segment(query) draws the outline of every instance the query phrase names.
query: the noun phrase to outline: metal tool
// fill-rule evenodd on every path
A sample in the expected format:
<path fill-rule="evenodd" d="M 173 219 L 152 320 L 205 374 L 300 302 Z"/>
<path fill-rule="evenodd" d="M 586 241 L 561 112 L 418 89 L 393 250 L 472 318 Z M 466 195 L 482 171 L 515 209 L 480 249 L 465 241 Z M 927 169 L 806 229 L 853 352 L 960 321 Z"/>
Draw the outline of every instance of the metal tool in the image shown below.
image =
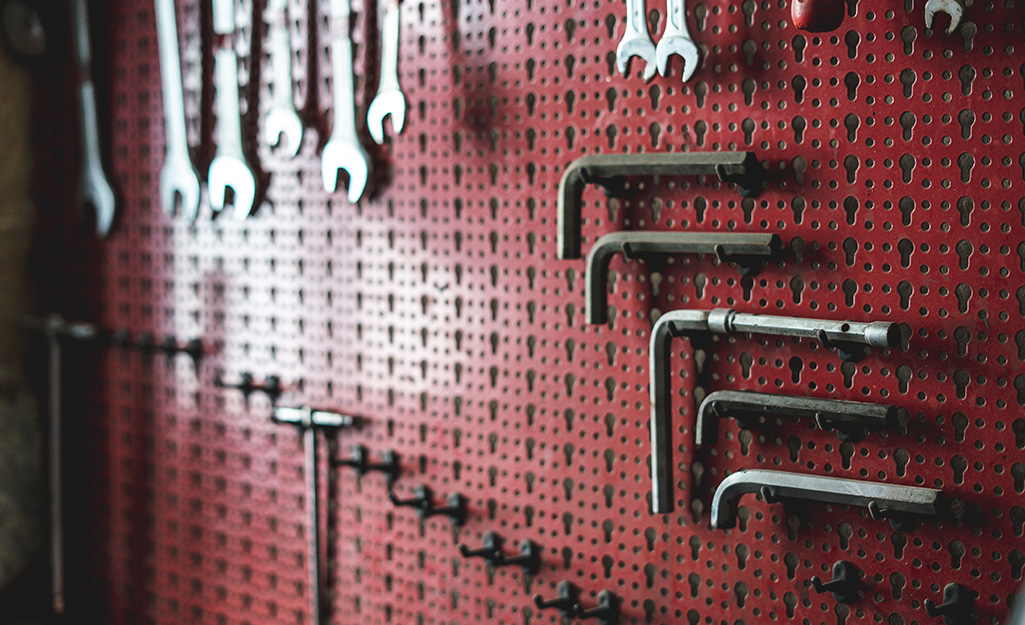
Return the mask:
<path fill-rule="evenodd" d="M 579 590 L 576 585 L 568 581 L 564 580 L 559 582 L 557 589 L 557 595 L 555 599 L 545 600 L 542 595 L 536 593 L 533 597 L 533 601 L 538 609 L 556 608 L 564 618 L 570 619 L 575 616 L 575 608 L 579 602 Z"/>
<path fill-rule="evenodd" d="M 950 19 L 950 23 L 948 27 L 944 32 L 948 35 L 952 34 L 959 26 L 965 9 L 959 0 L 927 0 L 924 9 L 925 24 L 927 29 L 932 29 L 935 17 L 937 13 L 944 13 L 948 15 Z"/>
<path fill-rule="evenodd" d="M 684 152 L 656 154 L 606 154 L 583 157 L 575 160 L 566 167 L 560 180 L 557 211 L 557 257 L 561 259 L 575 259 L 581 256 L 581 207 L 583 188 L 588 184 L 600 184 L 609 195 L 621 193 L 626 176 L 717 176 L 720 181 L 736 184 L 741 197 L 755 197 L 761 192 L 766 173 L 754 152 Z"/>
<path fill-rule="evenodd" d="M 214 53 L 214 73 L 219 139 L 215 155 L 208 170 L 208 186 L 211 208 L 218 213 L 224 210 L 227 188 L 233 189 L 234 218 L 242 220 L 249 216 L 253 210 L 256 194 L 256 179 L 244 153 L 240 115 L 237 55 L 230 41 L 235 29 L 234 0 L 212 0 L 213 21 L 214 33 L 226 37 L 229 41 Z"/>
<path fill-rule="evenodd" d="M 113 224 L 116 210 L 116 200 L 102 162 L 94 85 L 92 79 L 92 59 L 89 22 L 88 0 L 72 0 L 72 12 L 75 54 L 78 67 L 79 92 L 78 99 L 81 140 L 81 170 L 77 194 L 80 207 L 91 205 L 95 211 L 97 234 L 103 238 L 108 234 Z"/>
<path fill-rule="evenodd" d="M 400 6 L 398 0 L 379 0 L 378 11 L 382 16 L 380 21 L 381 45 L 380 55 L 381 61 L 380 78 L 377 92 L 368 109 L 367 118 L 368 129 L 374 141 L 378 144 L 384 143 L 384 130 L 383 123 L 386 116 L 391 115 L 393 132 L 398 135 L 403 129 L 406 111 L 406 101 L 399 82 L 398 67 L 400 32 Z"/>
<path fill-rule="evenodd" d="M 582 620 L 587 619 L 597 619 L 600 625 L 617 625 L 620 616 L 619 599 L 616 595 L 609 591 L 603 590 L 598 593 L 597 600 L 597 606 L 590 608 L 585 608 L 578 602 L 574 607 L 574 611 L 577 618 Z"/>
<path fill-rule="evenodd" d="M 337 460 L 333 461 L 333 466 L 344 466 L 353 468 L 360 477 L 369 472 L 380 472 L 386 474 L 389 487 L 396 481 L 401 472 L 401 467 L 398 454 L 390 450 L 384 452 L 382 461 L 375 463 L 370 462 L 370 452 L 364 445 L 357 445 L 352 450 L 351 458 L 347 460 Z"/>
<path fill-rule="evenodd" d="M 540 549 L 537 543 L 529 539 L 525 539 L 520 542 L 518 555 L 512 556 L 506 555 L 503 550 L 504 539 L 498 533 L 488 531 L 483 538 L 483 547 L 476 549 L 471 549 L 461 544 L 458 548 L 463 558 L 478 557 L 484 558 L 492 567 L 520 566 L 525 574 L 535 574 L 539 570 L 541 562 L 540 557 Z"/>
<path fill-rule="evenodd" d="M 973 622 L 974 599 L 971 590 L 958 583 L 950 583 L 943 588 L 943 603 L 938 605 L 931 599 L 926 599 L 923 603 L 929 616 L 935 617 L 942 616 L 946 625 L 967 625 Z M 1005 622 L 1010 625 L 1015 622 L 1009 619 Z"/>
<path fill-rule="evenodd" d="M 303 134 L 303 125 L 295 106 L 293 98 L 291 41 L 288 19 L 288 0 L 268 0 L 265 16 L 269 29 L 269 36 L 272 77 L 273 101 L 265 117 L 264 136 L 266 144 L 272 147 L 278 145 L 281 149 L 281 153 L 288 158 L 296 156 L 301 145 Z"/>
<path fill-rule="evenodd" d="M 800 500 L 868 507 L 873 519 L 898 519 L 912 517 L 936 517 L 944 512 L 945 500 L 942 490 L 880 483 L 777 471 L 756 469 L 736 471 L 724 479 L 716 490 L 711 505 L 711 524 L 716 529 L 732 528 L 736 522 L 736 508 L 741 495 L 759 492 L 768 503 L 786 500 Z"/>
<path fill-rule="evenodd" d="M 717 437 L 717 424 L 719 419 L 733 416 L 742 429 L 750 429 L 762 415 L 773 415 L 814 419 L 821 429 L 834 429 L 841 440 L 849 441 L 858 440 L 865 429 L 872 430 L 897 427 L 897 408 L 893 405 L 885 405 L 863 402 L 788 396 L 747 391 L 716 391 L 706 396 L 698 409 L 695 430 L 695 443 L 699 447 L 715 444 Z"/>
<path fill-rule="evenodd" d="M 160 59 L 165 123 L 166 147 L 165 161 L 160 176 L 160 195 L 165 213 L 174 214 L 177 200 L 180 200 L 181 214 L 190 222 L 195 222 L 200 202 L 200 181 L 197 171 L 192 162 L 188 149 L 178 34 L 174 0 L 155 0 L 155 8 Z"/>
<path fill-rule="evenodd" d="M 721 233 L 653 232 L 641 231 L 637 232 L 616 232 L 601 237 L 590 250 L 586 264 L 585 283 L 586 319 L 589 324 L 605 323 L 607 319 L 608 297 L 607 282 L 611 257 L 620 252 L 628 259 L 644 259 L 649 269 L 657 270 L 651 265 L 662 261 L 665 255 L 692 254 L 715 254 L 720 262 L 732 262 L 737 264 L 742 275 L 752 275 L 768 259 L 777 255 L 783 246 L 779 235 L 763 233 Z"/>
<path fill-rule="evenodd" d="M 813 576 L 810 581 L 816 593 L 831 592 L 835 600 L 840 603 L 851 604 L 859 600 L 859 569 L 849 561 L 837 560 L 832 567 L 832 579 L 825 583 L 817 576 Z"/>
<path fill-rule="evenodd" d="M 467 508 L 466 498 L 460 494 L 454 493 L 450 495 L 445 506 L 439 506 L 434 503 L 431 489 L 424 485 L 417 487 L 413 498 L 405 499 L 400 499 L 393 492 L 389 492 L 389 498 L 393 505 L 400 507 L 410 507 L 416 509 L 421 518 L 425 519 L 433 516 L 442 515 L 447 516 L 452 520 L 453 524 L 461 526 L 465 523 Z"/>
<path fill-rule="evenodd" d="M 667 20 L 665 29 L 657 44 L 655 51 L 657 68 L 660 75 L 666 78 L 669 68 L 669 59 L 674 55 L 680 56 L 684 62 L 682 73 L 682 82 L 686 82 L 691 79 L 697 68 L 700 60 L 698 48 L 691 37 L 686 21 L 685 0 L 667 0 Z"/>
<path fill-rule="evenodd" d="M 792 22 L 799 29 L 811 32 L 829 32 L 837 29 L 843 22 L 845 15 L 845 0 L 792 0 L 791 5 Z"/>
<path fill-rule="evenodd" d="M 671 339 L 675 337 L 689 337 L 693 340 L 708 333 L 731 334 L 745 333 L 817 338 L 825 348 L 838 348 L 843 359 L 855 360 L 864 353 L 855 346 L 867 345 L 894 347 L 899 344 L 900 330 L 898 324 L 886 322 L 862 323 L 738 313 L 730 309 L 720 309 L 709 311 L 677 310 L 664 313 L 652 328 L 649 349 L 650 428 L 652 451 L 652 509 L 655 514 L 672 512 L 674 505 L 673 488 L 672 441 L 670 350 Z"/>
<path fill-rule="evenodd" d="M 298 408 L 274 407 L 272 417 L 275 421 L 299 426 L 303 432 L 306 521 L 307 533 L 307 558 L 311 624 L 320 625 L 324 617 L 324 607 L 322 596 L 325 583 L 321 573 L 318 470 L 317 429 L 335 429 L 353 427 L 359 423 L 359 419 L 355 416 L 324 410 L 316 410 L 304 406 Z"/>
<path fill-rule="evenodd" d="M 618 70 L 622 75 L 627 76 L 631 58 L 638 57 L 645 61 L 645 67 L 643 71 L 643 80 L 648 81 L 654 77 L 656 69 L 656 50 L 648 29 L 645 0 L 626 0 L 627 13 L 625 30 L 616 52 L 616 61 Z"/>
<path fill-rule="evenodd" d="M 49 432 L 48 445 L 49 467 L 49 549 L 51 572 L 51 597 L 53 613 L 63 615 L 66 606 L 65 595 L 63 504 L 62 433 L 62 340 L 67 339 L 83 342 L 98 339 L 101 334 L 95 325 L 79 322 L 69 322 L 59 315 L 51 315 L 43 319 L 22 318 L 19 325 L 39 333 L 46 339 L 48 354 L 48 426 Z"/>
<path fill-rule="evenodd" d="M 345 170 L 348 174 L 348 201 L 355 204 L 362 196 L 367 186 L 371 165 L 369 157 L 359 141 L 356 124 L 352 45 L 349 32 L 350 24 L 350 8 L 348 0 L 331 0 L 332 34 L 331 43 L 333 82 L 334 122 L 332 133 L 321 155 L 323 184 L 328 193 L 332 193 L 337 189 L 338 170 Z"/>

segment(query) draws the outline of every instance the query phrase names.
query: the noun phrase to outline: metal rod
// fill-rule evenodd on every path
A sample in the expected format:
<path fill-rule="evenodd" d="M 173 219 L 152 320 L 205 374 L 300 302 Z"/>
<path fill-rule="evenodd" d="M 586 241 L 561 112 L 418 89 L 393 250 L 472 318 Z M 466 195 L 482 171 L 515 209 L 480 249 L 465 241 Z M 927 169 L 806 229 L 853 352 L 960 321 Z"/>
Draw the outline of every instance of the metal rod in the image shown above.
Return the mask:
<path fill-rule="evenodd" d="M 323 613 L 321 598 L 323 583 L 321 572 L 320 559 L 319 498 L 317 448 L 317 432 L 309 420 L 304 426 L 303 434 L 305 455 L 304 472 L 306 484 L 306 497 L 308 574 L 311 624 L 320 625 Z"/>
<path fill-rule="evenodd" d="M 891 322 L 861 322 L 841 321 L 740 313 L 731 309 L 719 308 L 710 312 L 709 319 L 709 327 L 713 332 L 725 334 L 748 333 L 808 338 L 825 339 L 824 346 L 829 348 L 835 344 L 853 343 L 883 347 L 896 347 L 900 340 L 900 330 L 898 324 Z"/>
<path fill-rule="evenodd" d="M 49 461 L 50 513 L 49 518 L 51 569 L 51 594 L 53 611 L 57 615 L 63 615 L 66 606 L 65 593 L 63 510 L 61 406 L 62 376 L 62 358 L 60 338 L 56 331 L 56 326 L 50 326 L 54 329 L 45 333 L 48 349 L 48 381 Z"/>

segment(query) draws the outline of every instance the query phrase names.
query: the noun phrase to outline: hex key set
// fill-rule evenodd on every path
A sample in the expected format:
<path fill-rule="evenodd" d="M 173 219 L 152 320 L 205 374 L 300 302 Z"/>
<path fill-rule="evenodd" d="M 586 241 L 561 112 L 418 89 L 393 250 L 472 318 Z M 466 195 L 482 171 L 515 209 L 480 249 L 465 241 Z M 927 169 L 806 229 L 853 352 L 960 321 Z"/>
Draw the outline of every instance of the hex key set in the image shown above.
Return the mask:
<path fill-rule="evenodd" d="M 62 344 L 63 585 L 67 616 L 89 622 L 208 623 L 588 623 L 1001 623 L 1025 574 L 1025 506 L 1022 242 L 1020 15 L 1007 3 L 740 2 L 483 2 L 117 0 L 87 3 L 90 53 L 35 85 L 36 309 L 112 330 L 90 348 Z M 97 221 L 76 218 L 81 179 L 113 191 Z M 256 189 L 251 207 L 244 171 L 210 182 L 213 161 L 248 167 Z M 92 86 L 96 122 L 80 117 L 79 87 Z"/>

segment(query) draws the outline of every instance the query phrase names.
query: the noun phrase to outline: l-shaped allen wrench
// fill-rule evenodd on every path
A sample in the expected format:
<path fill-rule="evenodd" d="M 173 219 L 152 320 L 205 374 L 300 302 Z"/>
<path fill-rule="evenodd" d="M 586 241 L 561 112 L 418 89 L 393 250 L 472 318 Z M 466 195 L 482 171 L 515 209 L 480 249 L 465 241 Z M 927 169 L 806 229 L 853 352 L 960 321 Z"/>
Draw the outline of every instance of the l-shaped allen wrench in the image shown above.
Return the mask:
<path fill-rule="evenodd" d="M 670 352 L 671 338 L 688 337 L 693 341 L 712 333 L 729 335 L 746 333 L 809 338 L 816 338 L 824 348 L 836 348 L 843 360 L 854 361 L 864 355 L 864 346 L 897 347 L 901 338 L 898 324 L 890 322 L 853 322 L 739 313 L 731 309 L 719 308 L 711 311 L 693 310 L 678 310 L 667 312 L 659 318 L 652 329 L 649 347 L 649 386 L 651 413 L 650 419 L 652 488 L 652 510 L 654 514 L 671 513 L 674 508 L 673 485 L 671 391 Z"/>
<path fill-rule="evenodd" d="M 734 182 L 743 198 L 759 196 L 767 174 L 754 152 L 684 152 L 680 153 L 636 154 L 607 154 L 587 156 L 574 160 L 564 171 L 559 185 L 557 215 L 557 258 L 562 259 L 580 259 L 582 211 L 581 205 L 583 189 L 589 183 L 599 184 L 610 194 L 615 194 L 621 190 L 624 178 L 630 176 L 698 176 L 715 175 L 721 182 Z"/>

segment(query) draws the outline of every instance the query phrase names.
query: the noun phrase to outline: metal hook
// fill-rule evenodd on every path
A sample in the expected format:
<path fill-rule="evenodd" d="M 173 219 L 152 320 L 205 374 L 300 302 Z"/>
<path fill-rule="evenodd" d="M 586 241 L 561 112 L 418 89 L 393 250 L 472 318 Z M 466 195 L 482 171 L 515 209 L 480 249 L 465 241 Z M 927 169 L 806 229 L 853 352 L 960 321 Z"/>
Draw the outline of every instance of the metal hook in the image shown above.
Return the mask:
<path fill-rule="evenodd" d="M 456 492 L 449 496 L 447 506 L 439 507 L 434 504 L 431 490 L 426 486 L 419 486 L 416 490 L 413 498 L 407 499 L 400 499 L 393 493 L 389 492 L 389 499 L 395 506 L 416 508 L 420 517 L 425 519 L 437 515 L 444 515 L 450 517 L 455 525 L 461 525 L 465 522 L 466 512 L 466 498 Z"/>
<path fill-rule="evenodd" d="M 593 618 L 598 619 L 600 625 L 617 625 L 619 618 L 619 600 L 614 594 L 608 591 L 600 591 L 597 597 L 598 606 L 591 608 L 584 609 L 581 604 L 577 603 L 574 607 L 574 611 L 579 619 L 588 619 Z"/>
<path fill-rule="evenodd" d="M 859 570 L 855 565 L 847 561 L 839 560 L 834 563 L 832 569 L 832 581 L 824 582 L 817 576 L 811 577 L 811 584 L 817 593 L 832 592 L 834 599 L 838 602 L 848 604 L 854 603 L 859 597 Z"/>
<path fill-rule="evenodd" d="M 556 598 L 548 600 L 543 599 L 540 594 L 534 594 L 533 600 L 538 609 L 557 608 L 563 617 L 567 618 L 571 618 L 575 616 L 575 609 L 578 604 L 579 598 L 579 589 L 572 583 L 564 580 L 559 583 L 557 587 L 557 594 Z"/>
<path fill-rule="evenodd" d="M 946 625 L 966 625 L 972 622 L 973 598 L 970 589 L 958 583 L 951 583 L 944 587 L 943 595 L 944 603 L 937 605 L 932 599 L 925 599 L 924 605 L 928 614 L 933 617 L 942 616 Z"/>
<path fill-rule="evenodd" d="M 386 474 L 388 486 L 395 482 L 401 473 L 401 466 L 399 462 L 399 455 L 391 450 L 386 450 L 383 454 L 381 462 L 373 463 L 369 461 L 369 451 L 364 445 L 357 445 L 352 450 L 350 459 L 337 459 L 332 463 L 336 466 L 345 466 L 354 468 L 360 477 L 369 472 L 381 472 Z"/>

